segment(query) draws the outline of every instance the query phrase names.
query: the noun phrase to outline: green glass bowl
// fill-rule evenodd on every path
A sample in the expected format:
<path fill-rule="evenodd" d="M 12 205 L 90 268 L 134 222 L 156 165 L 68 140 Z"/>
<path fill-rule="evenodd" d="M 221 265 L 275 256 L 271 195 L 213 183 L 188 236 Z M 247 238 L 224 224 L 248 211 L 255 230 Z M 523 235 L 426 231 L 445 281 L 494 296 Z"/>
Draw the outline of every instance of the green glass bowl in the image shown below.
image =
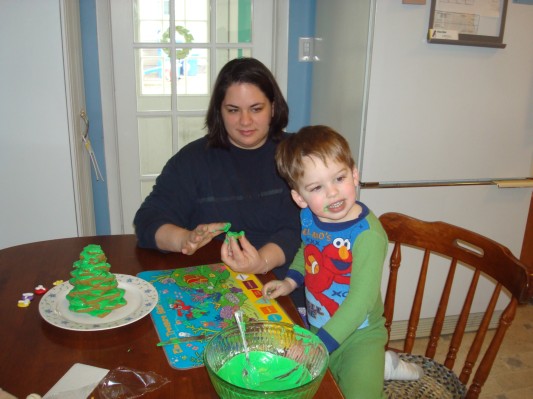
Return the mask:
<path fill-rule="evenodd" d="M 328 368 L 329 356 L 325 345 L 309 331 L 301 329 L 296 331 L 293 325 L 279 322 L 258 321 L 246 323 L 246 338 L 250 351 L 260 351 L 269 352 L 279 356 L 289 357 L 304 365 L 311 375 L 312 379 L 306 384 L 290 389 L 278 391 L 261 391 L 243 388 L 235 385 L 219 377 L 218 370 L 233 357 L 244 351 L 241 335 L 237 326 L 229 327 L 219 332 L 209 341 L 204 350 L 204 363 L 211 381 L 216 391 L 222 399 L 263 398 L 269 396 L 278 399 L 312 399 L 318 388 Z M 310 336 L 314 337 L 311 344 L 314 350 L 306 350 L 295 358 L 291 356 L 289 350 L 298 340 L 308 342 Z"/>

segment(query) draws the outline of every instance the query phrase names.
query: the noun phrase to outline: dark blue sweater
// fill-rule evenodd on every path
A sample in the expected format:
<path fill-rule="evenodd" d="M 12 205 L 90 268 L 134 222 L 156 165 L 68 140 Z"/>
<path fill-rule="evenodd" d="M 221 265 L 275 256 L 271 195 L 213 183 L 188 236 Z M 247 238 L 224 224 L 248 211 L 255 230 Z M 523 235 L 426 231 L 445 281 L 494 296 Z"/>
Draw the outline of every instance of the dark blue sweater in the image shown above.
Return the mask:
<path fill-rule="evenodd" d="M 230 222 L 232 231 L 244 231 L 248 240 L 258 249 L 268 242 L 277 244 L 284 252 L 289 265 L 300 245 L 300 233 L 299 210 L 292 200 L 288 186 L 277 174 L 274 159 L 276 144 L 269 139 L 260 149 L 246 150 L 233 146 L 228 149 L 207 147 L 207 139 L 203 137 L 185 146 L 167 162 L 151 193 L 145 200 L 136 214 L 134 221 L 139 246 L 147 248 L 156 248 L 155 232 L 163 224 L 169 223 L 192 230 L 199 224 L 218 222 Z M 275 270 L 277 277 L 284 277 L 287 266 Z"/>

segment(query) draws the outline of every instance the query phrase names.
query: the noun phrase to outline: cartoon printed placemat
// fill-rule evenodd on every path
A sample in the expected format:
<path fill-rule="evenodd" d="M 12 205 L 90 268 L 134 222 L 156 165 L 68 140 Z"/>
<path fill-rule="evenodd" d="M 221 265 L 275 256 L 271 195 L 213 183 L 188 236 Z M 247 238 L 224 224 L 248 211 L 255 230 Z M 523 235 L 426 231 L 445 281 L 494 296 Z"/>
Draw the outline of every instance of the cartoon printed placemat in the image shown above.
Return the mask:
<path fill-rule="evenodd" d="M 137 276 L 155 285 L 159 295 L 159 300 L 151 315 L 161 342 L 174 338 L 213 334 L 235 323 L 234 312 L 241 308 L 248 320 L 258 320 L 282 321 L 293 325 L 292 321 L 276 301 L 264 298 L 261 292 L 262 284 L 254 274 L 236 273 L 221 263 L 170 270 L 140 272 Z M 203 366 L 203 352 L 207 340 L 178 343 L 162 346 L 171 367 L 178 369 L 185 369 Z"/>

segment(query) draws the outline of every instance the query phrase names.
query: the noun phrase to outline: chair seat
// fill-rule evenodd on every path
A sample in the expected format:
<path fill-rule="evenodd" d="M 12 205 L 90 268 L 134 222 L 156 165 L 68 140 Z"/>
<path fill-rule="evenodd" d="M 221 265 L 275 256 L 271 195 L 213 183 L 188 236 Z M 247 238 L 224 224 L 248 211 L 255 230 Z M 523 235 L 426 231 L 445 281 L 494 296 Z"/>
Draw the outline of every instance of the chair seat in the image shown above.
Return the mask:
<path fill-rule="evenodd" d="M 388 398 L 393 399 L 455 399 L 464 398 L 466 391 L 466 387 L 462 384 L 454 373 L 442 365 L 429 358 L 423 356 L 399 353 L 399 357 L 407 362 L 418 364 L 424 371 L 424 377 L 418 380 L 411 381 L 395 380 L 385 381 L 384 390 Z"/>

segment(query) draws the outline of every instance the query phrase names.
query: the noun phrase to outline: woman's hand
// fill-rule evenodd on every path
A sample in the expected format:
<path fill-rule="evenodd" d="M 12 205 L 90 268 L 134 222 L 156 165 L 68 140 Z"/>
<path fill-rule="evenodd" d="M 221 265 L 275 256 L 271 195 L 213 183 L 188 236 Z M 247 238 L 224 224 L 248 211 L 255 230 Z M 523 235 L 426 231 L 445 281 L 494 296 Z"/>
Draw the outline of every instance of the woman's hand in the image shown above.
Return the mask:
<path fill-rule="evenodd" d="M 188 235 L 182 245 L 181 251 L 183 254 L 190 255 L 194 254 L 198 249 L 204 246 L 210 242 L 213 238 L 224 232 L 224 228 L 227 223 L 212 223 L 208 224 L 202 224 L 197 226 L 194 230 L 190 231 Z"/>
<path fill-rule="evenodd" d="M 266 260 L 261 258 L 261 256 L 257 249 L 243 236 L 238 238 L 227 235 L 225 243 L 221 247 L 221 260 L 234 271 L 238 272 L 256 274 L 264 273 L 270 270 Z"/>
<path fill-rule="evenodd" d="M 270 281 L 263 286 L 262 293 L 265 298 L 270 299 L 274 299 L 280 296 L 285 296 L 290 294 L 297 286 L 296 282 L 290 278 L 286 278 L 283 280 L 276 280 Z"/>
<path fill-rule="evenodd" d="M 200 248 L 206 245 L 215 237 L 224 232 L 225 223 L 210 223 L 208 224 L 201 224 L 192 230 L 188 230 L 175 225 L 167 224 L 160 227 L 156 233 L 156 242 L 159 249 L 175 252 L 180 252 L 187 255 L 192 255 Z"/>

